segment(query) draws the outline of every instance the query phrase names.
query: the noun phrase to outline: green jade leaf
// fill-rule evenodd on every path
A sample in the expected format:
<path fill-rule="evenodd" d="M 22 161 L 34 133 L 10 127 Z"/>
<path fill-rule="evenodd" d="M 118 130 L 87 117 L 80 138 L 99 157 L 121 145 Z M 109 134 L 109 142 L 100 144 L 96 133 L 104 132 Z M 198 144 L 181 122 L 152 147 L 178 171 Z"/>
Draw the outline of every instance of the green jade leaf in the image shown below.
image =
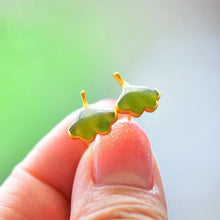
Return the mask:
<path fill-rule="evenodd" d="M 142 86 L 137 86 L 131 85 L 123 80 L 119 73 L 114 73 L 113 76 L 116 80 L 121 86 L 122 88 L 122 92 L 121 94 L 116 102 L 116 111 L 123 114 L 129 114 L 134 117 L 140 117 L 143 112 L 143 111 L 150 112 L 154 112 L 156 109 L 158 105 L 158 101 L 160 97 L 160 92 L 156 89 L 151 88 Z"/>
<path fill-rule="evenodd" d="M 69 136 L 73 138 L 79 138 L 83 140 L 90 141 L 94 140 L 97 134 L 101 134 L 103 135 L 108 134 L 111 130 L 111 126 L 117 119 L 117 114 L 114 110 L 110 109 L 104 109 L 89 107 L 85 95 L 85 91 L 82 91 L 81 94 L 83 102 L 83 107 L 78 116 L 69 128 L 68 131 Z"/>

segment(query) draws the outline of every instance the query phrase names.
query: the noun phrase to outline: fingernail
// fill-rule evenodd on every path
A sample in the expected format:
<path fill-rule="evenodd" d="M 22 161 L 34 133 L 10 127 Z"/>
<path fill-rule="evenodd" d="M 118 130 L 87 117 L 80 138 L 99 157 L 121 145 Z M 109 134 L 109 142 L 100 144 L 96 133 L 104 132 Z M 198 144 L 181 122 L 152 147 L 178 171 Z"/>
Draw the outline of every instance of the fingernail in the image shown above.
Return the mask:
<path fill-rule="evenodd" d="M 152 184 L 152 175 L 153 171 L 152 158 L 152 154 L 150 144 L 148 139 L 145 133 L 136 123 L 128 121 L 118 121 L 112 126 L 112 130 L 109 134 L 104 136 L 98 135 L 95 141 L 93 146 L 94 180 L 97 185 L 126 185 L 143 188 L 149 189 Z"/>

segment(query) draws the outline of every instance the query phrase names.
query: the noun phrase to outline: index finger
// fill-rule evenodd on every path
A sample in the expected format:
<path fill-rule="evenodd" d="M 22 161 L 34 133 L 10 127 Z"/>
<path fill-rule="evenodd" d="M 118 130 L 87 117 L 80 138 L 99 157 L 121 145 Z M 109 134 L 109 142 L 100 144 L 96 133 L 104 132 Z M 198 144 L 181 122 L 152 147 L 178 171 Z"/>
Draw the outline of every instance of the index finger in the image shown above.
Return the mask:
<path fill-rule="evenodd" d="M 75 174 L 76 168 L 81 157 L 84 152 L 87 148 L 89 144 L 88 142 L 78 139 L 71 139 L 68 135 L 67 131 L 73 120 L 78 116 L 79 109 L 68 116 L 46 135 L 34 148 L 23 161 L 19 165 L 28 172 L 42 181 L 50 185 L 56 189 L 64 195 L 67 199 L 71 199 L 71 194 L 73 181 Z M 106 106 L 111 107 L 115 104 L 113 100 L 104 100 L 95 104 L 95 106 L 106 107 Z"/>

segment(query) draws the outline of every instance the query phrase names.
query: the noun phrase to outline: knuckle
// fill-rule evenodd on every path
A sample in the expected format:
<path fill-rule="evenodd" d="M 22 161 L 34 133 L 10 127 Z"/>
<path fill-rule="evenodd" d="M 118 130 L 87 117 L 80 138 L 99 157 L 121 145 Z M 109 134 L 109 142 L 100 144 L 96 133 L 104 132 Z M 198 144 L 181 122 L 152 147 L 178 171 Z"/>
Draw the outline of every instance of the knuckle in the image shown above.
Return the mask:
<path fill-rule="evenodd" d="M 99 220 L 104 219 L 135 219 L 158 220 L 168 220 L 166 207 L 161 203 L 160 197 L 153 195 L 147 194 L 140 191 L 142 190 L 135 190 L 131 193 L 132 190 L 128 189 L 129 190 L 120 190 L 113 193 L 108 191 L 102 190 L 94 193 L 92 197 L 85 199 L 83 203 L 80 206 L 80 210 L 78 214 L 78 218 L 75 217 L 71 219 L 89 220 L 95 219 Z M 72 218 L 75 213 L 72 213 Z"/>
<path fill-rule="evenodd" d="M 160 209 L 156 208 L 149 207 L 145 205 L 139 204 L 121 204 L 123 205 L 118 205 L 110 207 L 103 208 L 100 210 L 95 211 L 94 213 L 90 214 L 85 217 L 79 218 L 82 219 L 116 219 L 114 218 L 121 219 L 138 219 L 155 220 L 166 219 L 165 215 L 164 214 Z"/>

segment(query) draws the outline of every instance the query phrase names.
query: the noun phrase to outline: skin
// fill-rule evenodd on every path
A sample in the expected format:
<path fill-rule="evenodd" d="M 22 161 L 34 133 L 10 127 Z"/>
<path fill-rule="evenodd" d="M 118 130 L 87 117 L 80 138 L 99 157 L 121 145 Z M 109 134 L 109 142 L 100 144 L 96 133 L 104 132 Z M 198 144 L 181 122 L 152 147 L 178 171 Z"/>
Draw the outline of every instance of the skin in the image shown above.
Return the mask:
<path fill-rule="evenodd" d="M 10 175 L 0 188 L 0 219 L 8 220 L 15 219 L 19 220 L 36 219 L 51 219 L 55 220 L 70 219 L 167 219 L 166 203 L 158 165 L 152 153 L 152 165 L 147 167 L 152 178 L 151 184 L 141 186 L 132 186 L 132 178 L 129 180 L 131 185 L 119 184 L 112 184 L 102 183 L 102 179 L 99 173 L 94 170 L 101 170 L 101 158 L 97 156 L 99 151 L 106 148 L 102 144 L 107 142 L 103 139 L 96 140 L 91 144 L 79 139 L 72 139 L 67 135 L 67 130 L 74 118 L 78 114 L 77 110 L 67 117 L 42 139 L 33 149 L 21 163 L 16 166 Z M 131 122 L 126 122 L 126 126 L 130 128 L 133 133 L 137 132 L 137 136 L 141 136 L 142 132 L 137 125 Z M 97 106 L 108 106 L 112 109 L 115 102 L 108 100 L 94 104 Z M 126 156 L 124 150 L 126 146 L 125 141 L 118 150 L 119 157 Z M 123 128 L 116 124 L 115 130 L 121 131 L 119 138 L 123 137 L 124 132 Z M 114 169 L 114 164 L 109 163 L 103 172 L 109 172 L 109 170 Z M 94 167 L 94 161 L 97 161 L 98 166 Z M 148 145 L 146 149 L 151 152 Z M 110 163 L 114 157 L 109 158 Z M 123 142 L 127 139 L 121 139 Z M 123 124 L 125 122 L 118 122 Z M 134 131 L 131 129 L 135 127 Z"/>

